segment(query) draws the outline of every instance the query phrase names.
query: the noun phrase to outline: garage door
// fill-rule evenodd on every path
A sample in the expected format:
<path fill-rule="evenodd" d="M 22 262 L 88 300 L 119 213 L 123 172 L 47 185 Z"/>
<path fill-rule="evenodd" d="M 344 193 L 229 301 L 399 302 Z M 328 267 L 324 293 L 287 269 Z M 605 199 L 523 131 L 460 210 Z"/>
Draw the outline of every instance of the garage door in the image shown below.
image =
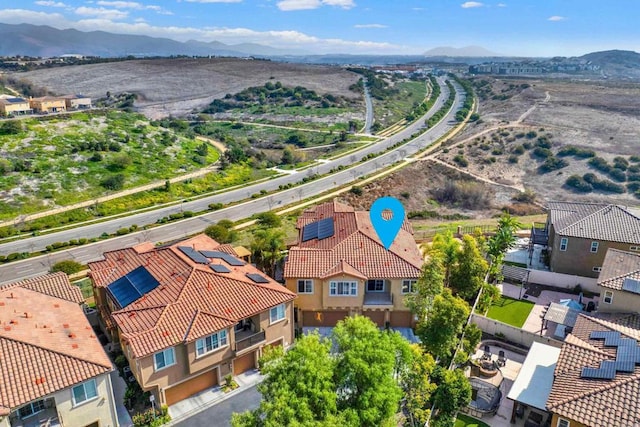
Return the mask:
<path fill-rule="evenodd" d="M 407 311 L 394 311 L 390 313 L 390 321 L 391 327 L 412 327 L 412 320 L 413 316 L 411 312 Z"/>
<path fill-rule="evenodd" d="M 367 317 L 373 321 L 378 327 L 384 327 L 385 325 L 385 312 L 383 311 L 363 311 L 363 315 Z"/>
<path fill-rule="evenodd" d="M 184 382 L 180 384 L 165 390 L 165 396 L 166 404 L 169 406 L 190 396 L 218 384 L 217 368 L 209 371 Z"/>
<path fill-rule="evenodd" d="M 348 311 L 303 311 L 303 327 L 332 327 L 336 326 L 337 322 L 344 319 L 344 318 L 348 317 Z"/>
<path fill-rule="evenodd" d="M 233 370 L 235 376 L 251 369 L 255 369 L 256 366 L 255 361 L 255 356 L 256 352 L 252 350 L 252 352 L 234 359 L 233 364 Z"/>

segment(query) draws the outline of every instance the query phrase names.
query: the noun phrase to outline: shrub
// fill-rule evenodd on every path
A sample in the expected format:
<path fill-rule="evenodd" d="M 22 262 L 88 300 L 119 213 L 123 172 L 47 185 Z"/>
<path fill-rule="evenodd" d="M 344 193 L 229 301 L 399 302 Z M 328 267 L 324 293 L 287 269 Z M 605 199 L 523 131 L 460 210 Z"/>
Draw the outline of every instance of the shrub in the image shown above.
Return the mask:
<path fill-rule="evenodd" d="M 491 204 L 491 198 L 489 193 L 485 187 L 481 184 L 473 182 L 460 182 L 447 180 L 444 185 L 431 191 L 434 199 L 440 203 L 461 207 L 465 209 L 473 209 L 475 210 L 488 208 Z"/>
<path fill-rule="evenodd" d="M 125 177 L 123 174 L 116 174 L 110 176 L 102 181 L 100 185 L 109 190 L 118 190 L 122 189 L 124 185 Z"/>
<path fill-rule="evenodd" d="M 458 154 L 453 159 L 453 161 L 462 167 L 467 167 L 469 163 L 468 162 L 466 158 L 462 155 Z"/>
<path fill-rule="evenodd" d="M 121 235 L 125 235 L 129 233 L 130 232 L 129 228 L 125 228 L 127 227 L 119 229 L 116 231 L 116 235 L 120 236 Z"/>
<path fill-rule="evenodd" d="M 73 260 L 64 260 L 56 263 L 51 267 L 51 272 L 63 272 L 70 275 L 77 273 L 83 270 L 83 265 Z"/>
<path fill-rule="evenodd" d="M 578 192 L 587 193 L 593 191 L 593 186 L 588 182 L 584 179 L 578 175 L 572 175 L 565 181 L 565 185 L 570 188 Z"/>
<path fill-rule="evenodd" d="M 215 240 L 219 243 L 230 243 L 234 241 L 237 237 L 237 233 L 233 228 L 233 222 L 227 219 L 224 219 L 215 224 L 208 227 L 204 230 L 205 234 Z"/>
<path fill-rule="evenodd" d="M 533 155 L 540 158 L 546 158 L 551 157 L 554 155 L 553 154 L 549 149 L 540 147 L 536 147 L 533 152 Z"/>
<path fill-rule="evenodd" d="M 211 203 L 213 204 L 209 204 L 208 207 L 211 210 L 218 210 L 223 208 L 224 206 L 224 204 L 222 203 Z"/>
<path fill-rule="evenodd" d="M 126 358 L 123 354 L 119 354 L 114 360 L 114 364 L 115 364 L 117 368 L 121 369 L 127 366 L 128 364 L 128 362 Z"/>
<path fill-rule="evenodd" d="M 520 144 L 513 148 L 512 152 L 516 155 L 519 155 L 524 154 L 525 150 L 524 146 Z"/>
<path fill-rule="evenodd" d="M 560 169 L 568 166 L 568 162 L 553 156 L 549 156 L 551 157 L 546 158 L 545 162 L 538 168 L 541 173 L 545 173 Z"/>
<path fill-rule="evenodd" d="M 363 193 L 363 191 L 361 187 L 357 186 L 353 186 L 349 191 L 353 194 L 357 196 L 361 196 Z"/>
<path fill-rule="evenodd" d="M 279 228 L 282 224 L 281 218 L 273 212 L 268 211 L 266 212 L 258 213 L 253 216 L 259 226 L 267 228 Z"/>
<path fill-rule="evenodd" d="M 640 156 L 636 155 L 631 155 L 633 156 L 630 156 L 629 160 L 634 163 L 640 163 Z"/>
<path fill-rule="evenodd" d="M 611 170 L 611 167 L 606 160 L 600 157 L 592 157 L 588 162 L 589 165 L 598 170 L 607 173 Z"/>

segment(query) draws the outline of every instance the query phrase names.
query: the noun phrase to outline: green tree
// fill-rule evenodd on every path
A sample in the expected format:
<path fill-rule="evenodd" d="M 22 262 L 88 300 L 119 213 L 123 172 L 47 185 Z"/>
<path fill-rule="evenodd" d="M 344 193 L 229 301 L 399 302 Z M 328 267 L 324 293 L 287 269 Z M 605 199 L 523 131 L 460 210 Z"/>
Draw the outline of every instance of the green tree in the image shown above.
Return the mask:
<path fill-rule="evenodd" d="M 433 373 L 433 379 L 437 384 L 437 388 L 434 394 L 434 405 L 437 411 L 435 419 L 437 425 L 454 425 L 448 423 L 459 410 L 470 402 L 472 394 L 472 389 L 469 381 L 462 370 L 456 369 L 451 371 L 437 366 Z"/>
<path fill-rule="evenodd" d="M 382 331 L 368 318 L 361 316 L 344 318 L 334 329 L 333 334 L 337 349 L 337 360 L 335 375 L 337 387 L 338 408 L 344 415 L 348 423 L 365 427 L 377 427 L 385 425 L 392 425 L 392 419 L 399 407 L 403 392 L 394 375 L 402 370 L 408 361 L 410 352 L 408 342 L 400 337 L 397 332 Z"/>
<path fill-rule="evenodd" d="M 259 226 L 265 228 L 276 228 L 281 227 L 282 223 L 280 216 L 273 212 L 269 211 L 265 212 L 259 213 L 253 216 Z"/>
<path fill-rule="evenodd" d="M 219 243 L 232 243 L 237 237 L 237 232 L 233 229 L 234 225 L 233 222 L 227 219 L 224 219 L 213 225 L 207 227 L 204 231 L 205 234 L 215 240 Z"/>
<path fill-rule="evenodd" d="M 80 272 L 84 269 L 83 265 L 73 260 L 64 260 L 56 263 L 51 267 L 51 272 L 63 272 L 70 275 Z"/>
<path fill-rule="evenodd" d="M 283 259 L 285 249 L 286 249 L 284 232 L 279 229 L 271 228 L 262 228 L 255 231 L 250 247 L 253 255 L 253 259 L 259 268 L 263 269 L 269 276 L 274 277 L 277 263 Z"/>
<path fill-rule="evenodd" d="M 479 249 L 475 238 L 470 235 L 464 235 L 462 239 L 462 244 L 461 249 L 457 256 L 458 262 L 452 272 L 450 280 L 450 285 L 463 299 L 470 299 L 474 297 L 484 282 L 485 276 L 488 270 L 488 265 Z"/>
<path fill-rule="evenodd" d="M 405 401 L 405 408 L 409 415 L 411 421 L 411 425 L 424 425 L 429 420 L 432 395 L 436 388 L 436 385 L 430 381 L 432 373 L 436 366 L 434 359 L 430 354 L 425 352 L 419 345 L 415 344 L 411 346 L 411 358 L 410 362 L 400 376 L 400 382 L 404 391 Z"/>
<path fill-rule="evenodd" d="M 450 289 L 445 288 L 441 294 L 436 296 L 433 301 L 433 305 L 426 320 L 418 323 L 417 332 L 425 349 L 435 357 L 441 359 L 448 359 L 451 355 L 458 342 L 458 336 L 462 331 L 464 325 L 470 312 L 469 305 L 462 299 L 452 294 Z"/>
<path fill-rule="evenodd" d="M 256 410 L 242 414 L 234 414 L 232 421 L 233 427 L 338 425 L 337 398 L 335 391 L 334 374 L 335 360 L 330 356 L 331 341 L 321 338 L 318 333 L 302 336 L 290 350 L 279 358 L 274 358 L 263 364 L 262 371 L 266 376 L 264 382 L 257 387 L 262 395 L 262 401 Z"/>
<path fill-rule="evenodd" d="M 496 232 L 487 242 L 487 255 L 491 264 L 490 275 L 495 281 L 501 278 L 501 268 L 504 257 L 508 250 L 515 246 L 517 238 L 515 234 L 522 226 L 519 221 L 508 213 L 503 213 L 499 220 Z"/>
<path fill-rule="evenodd" d="M 426 319 L 428 313 L 432 306 L 434 297 L 442 292 L 444 285 L 445 272 L 442 262 L 442 255 L 438 252 L 431 252 L 431 254 L 423 266 L 421 275 L 415 286 L 414 293 L 410 294 L 405 298 L 406 304 L 411 311 L 418 319 L 422 320 Z"/>
<path fill-rule="evenodd" d="M 430 254 L 436 252 L 440 254 L 443 266 L 445 270 L 445 274 L 444 283 L 449 288 L 450 284 L 451 273 L 457 261 L 460 248 L 460 241 L 455 238 L 451 230 L 448 230 L 444 232 L 436 234 L 433 239 L 430 247 L 427 253 Z"/>

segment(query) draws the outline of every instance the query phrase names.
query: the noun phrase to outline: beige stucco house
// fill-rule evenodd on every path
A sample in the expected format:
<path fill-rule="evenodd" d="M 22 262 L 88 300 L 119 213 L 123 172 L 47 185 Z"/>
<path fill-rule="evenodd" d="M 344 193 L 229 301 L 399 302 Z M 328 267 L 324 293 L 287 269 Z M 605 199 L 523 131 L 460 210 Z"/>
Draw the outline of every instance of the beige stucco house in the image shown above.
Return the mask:
<path fill-rule="evenodd" d="M 221 384 L 225 375 L 236 375 L 255 368 L 265 346 L 290 346 L 294 340 L 293 317 L 293 304 L 294 294 L 250 264 L 240 259 L 232 246 L 220 244 L 205 235 L 199 236 L 167 246 L 157 248 L 150 243 L 105 253 L 103 261 L 89 263 L 96 301 L 103 319 L 103 325 L 114 341 L 119 343 L 130 364 L 132 372 L 143 389 L 152 392 L 160 404 L 171 405 L 194 394 Z"/>
<path fill-rule="evenodd" d="M 388 250 L 382 244 L 371 223 L 368 211 L 357 211 L 347 205 L 334 201 L 319 205 L 302 213 L 297 222 L 299 234 L 297 243 L 289 250 L 284 269 L 284 276 L 287 288 L 299 296 L 295 301 L 297 327 L 334 326 L 340 320 L 351 315 L 360 314 L 368 317 L 379 326 L 410 327 L 416 322 L 405 304 L 405 297 L 413 292 L 414 286 L 420 276 L 423 259 L 413 237 L 413 230 L 406 218 L 394 242 Z"/>
<path fill-rule="evenodd" d="M 550 267 L 551 271 L 560 273 L 576 275 L 586 277 L 598 277 L 602 268 L 607 250 L 611 248 L 625 251 L 640 252 L 640 218 L 623 207 L 615 205 L 565 202 L 549 202 L 546 226 L 548 233 L 548 244 Z"/>
<path fill-rule="evenodd" d="M 91 98 L 87 97 L 83 95 L 66 95 L 61 97 L 65 102 L 66 110 L 70 110 L 85 109 L 91 108 L 92 104 L 91 102 Z"/>
<path fill-rule="evenodd" d="M 0 97 L 0 116 L 21 115 L 31 113 L 31 108 L 28 100 L 18 97 Z"/>
<path fill-rule="evenodd" d="M 114 427 L 118 425 L 112 386 L 109 373 L 113 370 L 111 362 L 96 337 L 80 305 L 83 301 L 79 288 L 70 284 L 65 273 L 55 273 L 0 287 L 0 387 L 0 427 L 42 426 Z"/>
<path fill-rule="evenodd" d="M 29 103 L 32 110 L 37 113 L 45 113 L 66 112 L 66 103 L 65 99 L 59 97 L 47 96 L 43 96 L 45 97 L 30 98 Z"/>
<path fill-rule="evenodd" d="M 597 284 L 600 290 L 600 300 L 598 308 L 598 312 L 609 312 L 640 313 L 640 252 L 627 252 L 614 249 L 608 249 Z"/>

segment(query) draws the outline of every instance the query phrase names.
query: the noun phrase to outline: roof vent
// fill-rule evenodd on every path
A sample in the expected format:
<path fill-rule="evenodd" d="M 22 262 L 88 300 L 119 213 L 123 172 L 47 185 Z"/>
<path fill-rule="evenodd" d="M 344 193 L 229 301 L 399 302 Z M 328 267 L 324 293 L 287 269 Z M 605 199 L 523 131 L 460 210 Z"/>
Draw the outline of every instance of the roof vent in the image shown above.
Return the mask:
<path fill-rule="evenodd" d="M 76 335 L 73 333 L 71 333 L 67 336 L 72 339 L 76 338 Z"/>
<path fill-rule="evenodd" d="M 60 305 L 56 303 L 54 304 L 54 308 L 60 308 Z"/>
<path fill-rule="evenodd" d="M 170 332 L 168 331 L 164 331 L 162 335 L 165 337 L 169 336 L 170 334 Z"/>
<path fill-rule="evenodd" d="M 68 327 L 69 329 L 69 324 L 65 323 L 64 325 L 63 323 L 63 328 L 67 329 Z"/>
<path fill-rule="evenodd" d="M 78 344 L 74 343 L 73 345 L 72 343 L 72 348 L 75 349 L 77 349 L 79 347 Z"/>
<path fill-rule="evenodd" d="M 5 326 L 4 329 L 6 331 L 10 331 L 11 329 L 11 327 L 9 326 Z"/>
<path fill-rule="evenodd" d="M 5 302 L 1 301 L 0 302 L 0 306 L 5 306 Z"/>
<path fill-rule="evenodd" d="M 47 380 L 43 377 L 40 377 L 35 380 L 36 385 L 44 384 L 46 381 Z"/>
<path fill-rule="evenodd" d="M 24 312 L 24 316 L 25 318 L 29 318 L 29 316 L 28 312 Z"/>
<path fill-rule="evenodd" d="M 19 323 L 17 321 L 12 319 L 9 323 L 10 324 L 12 324 L 15 325 Z"/>

